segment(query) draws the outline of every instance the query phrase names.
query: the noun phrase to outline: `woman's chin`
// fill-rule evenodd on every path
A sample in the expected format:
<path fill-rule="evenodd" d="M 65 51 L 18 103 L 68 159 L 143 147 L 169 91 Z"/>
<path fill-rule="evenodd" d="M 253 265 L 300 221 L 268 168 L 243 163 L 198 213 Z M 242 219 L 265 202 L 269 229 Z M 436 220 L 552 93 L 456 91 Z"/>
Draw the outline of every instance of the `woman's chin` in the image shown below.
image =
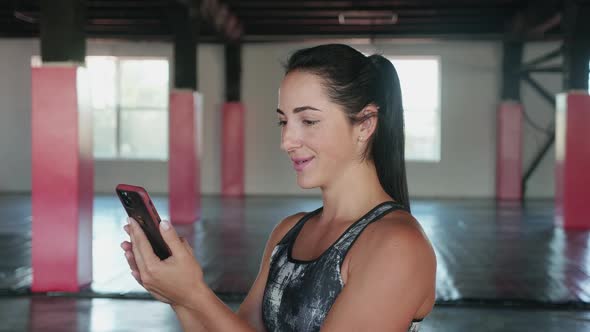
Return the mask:
<path fill-rule="evenodd" d="M 316 188 L 320 186 L 318 182 L 317 184 L 317 181 L 310 181 L 310 179 L 305 179 L 298 176 L 297 181 L 298 186 L 302 189 L 311 189 Z"/>

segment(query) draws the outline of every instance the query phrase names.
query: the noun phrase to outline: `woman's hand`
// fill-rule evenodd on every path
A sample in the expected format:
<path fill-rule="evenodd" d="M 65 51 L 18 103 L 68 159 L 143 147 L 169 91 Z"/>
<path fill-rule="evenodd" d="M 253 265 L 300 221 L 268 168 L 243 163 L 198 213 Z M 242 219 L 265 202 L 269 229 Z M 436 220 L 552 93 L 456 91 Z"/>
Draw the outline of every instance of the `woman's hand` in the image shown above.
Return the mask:
<path fill-rule="evenodd" d="M 128 241 L 121 242 L 121 247 L 125 253 L 125 257 L 131 270 L 131 273 L 138 283 L 143 286 L 140 273 L 135 260 L 132 249 L 133 247 L 132 243 Z M 167 304 L 174 305 L 170 300 L 159 294 L 152 292 L 149 293 L 157 300 Z M 130 226 L 125 224 L 124 229 L 128 235 L 129 233 Z"/>
<path fill-rule="evenodd" d="M 174 229 L 168 221 L 161 221 L 160 226 L 160 231 L 172 254 L 168 259 L 162 261 L 155 255 L 150 244 L 142 230 L 135 220 L 128 218 L 129 225 L 124 226 L 124 230 L 131 236 L 131 242 L 124 241 L 121 245 L 132 272 L 133 277 L 158 300 L 173 305 L 181 305 L 188 302 L 194 291 L 204 284 L 202 270 L 199 264 L 194 258 L 192 249 L 184 239 L 178 237 Z"/>

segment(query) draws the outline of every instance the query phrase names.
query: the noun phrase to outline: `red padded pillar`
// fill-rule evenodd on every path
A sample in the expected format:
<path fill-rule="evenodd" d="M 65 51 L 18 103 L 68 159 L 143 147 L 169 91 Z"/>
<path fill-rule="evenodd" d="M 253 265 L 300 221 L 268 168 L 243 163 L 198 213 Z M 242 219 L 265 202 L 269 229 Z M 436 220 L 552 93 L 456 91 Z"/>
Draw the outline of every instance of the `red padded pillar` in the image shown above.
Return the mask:
<path fill-rule="evenodd" d="M 222 113 L 222 195 L 226 197 L 231 196 L 244 196 L 244 176 L 245 172 L 244 151 L 245 147 L 244 142 L 245 108 L 241 102 L 226 102 L 223 106 Z"/>
<path fill-rule="evenodd" d="M 522 181 L 522 129 L 523 107 L 520 103 L 512 101 L 505 101 L 500 104 L 497 113 L 497 135 L 496 158 L 496 198 L 499 200 L 520 200 L 522 195 L 521 183 Z"/>
<path fill-rule="evenodd" d="M 76 65 L 32 67 L 32 247 L 33 291 L 78 291 L 92 281 L 92 216 L 93 182 L 92 127 L 92 117 L 84 71 Z"/>
<path fill-rule="evenodd" d="M 560 93 L 557 97 L 556 125 L 556 224 L 569 229 L 590 229 L 590 115 L 590 96 L 585 92 Z"/>
<path fill-rule="evenodd" d="M 190 90 L 176 90 L 171 92 L 170 98 L 169 121 L 169 206 L 171 223 L 180 224 L 191 224 L 201 217 L 200 209 L 200 130 L 202 103 L 202 96 L 197 92 Z"/>

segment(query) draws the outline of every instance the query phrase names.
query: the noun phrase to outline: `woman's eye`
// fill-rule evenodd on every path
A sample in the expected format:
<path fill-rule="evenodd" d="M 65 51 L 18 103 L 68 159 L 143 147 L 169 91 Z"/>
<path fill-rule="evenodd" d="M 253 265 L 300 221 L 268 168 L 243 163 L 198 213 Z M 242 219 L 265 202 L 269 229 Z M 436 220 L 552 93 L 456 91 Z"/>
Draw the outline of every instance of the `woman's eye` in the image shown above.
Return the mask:
<path fill-rule="evenodd" d="M 306 126 L 312 126 L 319 122 L 319 120 L 314 121 L 310 120 L 302 120 L 302 123 Z M 279 120 L 277 124 L 280 127 L 284 127 L 287 123 L 287 121 L 281 120 Z"/>

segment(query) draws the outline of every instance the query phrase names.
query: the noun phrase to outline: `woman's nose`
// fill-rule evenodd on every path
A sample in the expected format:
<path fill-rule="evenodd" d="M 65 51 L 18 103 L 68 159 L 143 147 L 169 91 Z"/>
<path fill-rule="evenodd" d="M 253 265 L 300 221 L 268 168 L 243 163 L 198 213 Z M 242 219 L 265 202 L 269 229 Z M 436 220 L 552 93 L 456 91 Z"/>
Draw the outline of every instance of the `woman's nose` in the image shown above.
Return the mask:
<path fill-rule="evenodd" d="M 282 132 L 281 149 L 286 152 L 288 152 L 300 146 L 301 144 L 296 132 L 296 131 L 286 125 L 283 128 Z"/>

